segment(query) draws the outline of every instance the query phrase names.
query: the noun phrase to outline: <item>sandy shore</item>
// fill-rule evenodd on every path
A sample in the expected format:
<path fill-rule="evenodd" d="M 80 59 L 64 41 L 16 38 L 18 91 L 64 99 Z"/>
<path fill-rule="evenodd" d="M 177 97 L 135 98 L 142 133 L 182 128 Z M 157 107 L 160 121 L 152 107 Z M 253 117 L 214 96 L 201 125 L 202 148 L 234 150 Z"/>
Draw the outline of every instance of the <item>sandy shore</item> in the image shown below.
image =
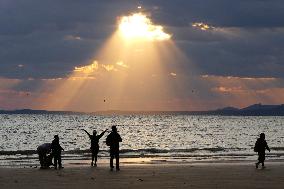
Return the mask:
<path fill-rule="evenodd" d="M 115 171 L 111 172 L 108 168 L 106 164 L 96 168 L 86 167 L 68 167 L 62 170 L 53 170 L 55 169 L 44 170 L 28 168 L 0 168 L 0 188 L 5 189 L 20 188 L 24 189 L 37 188 L 72 188 L 78 188 L 82 189 L 87 188 L 136 188 L 134 189 L 145 188 L 228 188 L 232 189 L 255 188 L 279 188 L 284 189 L 284 163 L 268 163 L 266 169 L 260 169 L 256 170 L 254 166 L 250 163 L 209 163 L 207 164 L 165 164 L 143 165 L 128 165 L 122 166 L 119 172 Z"/>

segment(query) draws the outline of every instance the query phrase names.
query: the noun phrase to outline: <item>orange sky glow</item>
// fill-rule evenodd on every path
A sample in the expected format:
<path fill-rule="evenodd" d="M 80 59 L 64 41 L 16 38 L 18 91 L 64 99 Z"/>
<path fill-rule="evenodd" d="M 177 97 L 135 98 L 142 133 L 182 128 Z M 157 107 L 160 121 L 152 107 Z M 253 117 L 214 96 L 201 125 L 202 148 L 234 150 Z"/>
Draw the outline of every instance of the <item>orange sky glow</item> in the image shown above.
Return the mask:
<path fill-rule="evenodd" d="M 190 72 L 186 75 L 181 75 L 182 63 L 191 64 L 190 57 L 186 57 L 182 51 L 176 46 L 172 38 L 173 34 L 168 33 L 163 26 L 153 23 L 149 16 L 141 13 L 134 13 L 129 15 L 118 18 L 117 28 L 100 49 L 88 62 L 79 62 L 68 76 L 61 78 L 41 79 L 43 86 L 33 93 L 26 91 L 14 91 L 13 88 L 23 81 L 16 79 L 10 79 L 0 78 L 0 101 L 3 108 L 15 107 L 19 106 L 28 108 L 52 110 L 67 110 L 89 112 L 107 110 L 176 110 L 206 110 L 224 106 L 244 107 L 250 104 L 262 102 L 273 104 L 282 103 L 284 98 L 284 88 L 278 85 L 283 80 L 278 78 L 256 78 L 225 76 L 199 75 L 199 71 L 192 64 Z M 216 27 L 203 23 L 192 23 L 192 26 L 205 32 Z M 82 40 L 79 36 L 68 35 L 66 39 Z M 34 79 L 30 78 L 30 83 Z"/>

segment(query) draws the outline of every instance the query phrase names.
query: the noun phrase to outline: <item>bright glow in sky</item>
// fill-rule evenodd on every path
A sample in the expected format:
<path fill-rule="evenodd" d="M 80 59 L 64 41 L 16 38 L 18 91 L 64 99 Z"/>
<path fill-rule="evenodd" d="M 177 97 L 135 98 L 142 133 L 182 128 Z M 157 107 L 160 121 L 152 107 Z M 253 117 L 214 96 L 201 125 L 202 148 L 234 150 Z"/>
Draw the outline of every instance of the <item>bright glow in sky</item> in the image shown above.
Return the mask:
<path fill-rule="evenodd" d="M 143 13 L 135 13 L 133 14 L 128 16 L 124 16 L 120 19 L 119 24 L 119 30 L 123 36 L 127 39 L 138 39 L 145 40 L 160 41 L 167 40 L 171 38 L 171 35 L 170 35 L 164 31 L 163 27 L 159 25 L 154 25 L 151 20 L 147 16 L 142 14 Z"/>
<path fill-rule="evenodd" d="M 147 16 L 139 13 L 121 17 L 117 30 L 109 38 L 104 44 L 99 51 L 96 52 L 89 64 L 85 65 L 76 66 L 71 74 L 65 80 L 53 85 L 53 92 L 48 98 L 44 97 L 44 102 L 40 108 L 50 110 L 54 109 L 59 110 L 64 110 L 69 109 L 79 111 L 92 111 L 113 109 L 122 110 L 154 110 L 173 109 L 168 104 L 171 98 L 170 94 L 174 93 L 171 87 L 175 86 L 177 76 L 175 68 L 172 67 L 172 63 L 182 59 L 182 62 L 186 62 L 180 54 L 180 52 L 171 40 L 171 36 L 164 31 L 162 26 L 153 24 Z M 175 103 L 172 104 L 175 108 Z M 150 77 L 153 75 L 157 77 Z"/>
<path fill-rule="evenodd" d="M 67 110 L 89 112 L 104 110 L 140 110 L 147 111 L 160 110 L 167 111 L 205 110 L 225 106 L 245 107 L 250 104 L 264 102 L 275 104 L 283 103 L 284 95 L 284 88 L 278 86 L 283 80 L 272 77 L 258 78 L 210 75 L 201 75 L 197 65 L 190 60 L 189 54 L 185 54 L 171 38 L 171 34 L 167 33 L 162 25 L 156 23 L 144 13 L 135 13 L 120 16 L 115 30 L 94 53 L 92 57 L 85 57 L 84 61 L 78 61 L 72 72 L 65 76 L 61 76 L 57 78 L 45 79 L 39 82 L 44 83 L 41 89 L 32 92 L 28 90 L 20 91 L 15 90 L 22 82 L 25 87 L 27 82 L 35 83 L 37 79 L 20 80 L 0 78 L 0 105 L 5 108 L 18 107 L 52 110 Z M 215 27 L 203 22 L 193 22 L 192 26 L 180 31 L 202 39 L 207 34 L 218 36 L 231 36 L 236 31 L 226 28 Z M 66 35 L 62 38 L 70 44 L 93 43 L 86 38 L 75 33 Z M 16 64 L 17 73 L 29 68 L 28 63 Z M 175 36 L 175 29 L 171 28 Z M 71 49 L 70 53 L 75 53 Z"/>
<path fill-rule="evenodd" d="M 195 22 L 197 23 L 192 23 L 192 26 L 196 28 L 198 28 L 204 31 L 212 29 L 214 29 L 214 27 L 209 25 L 205 23 L 199 22 Z"/>
<path fill-rule="evenodd" d="M 96 70 L 97 70 L 99 66 L 98 67 L 98 63 L 99 62 L 95 61 L 91 64 L 86 66 L 80 67 L 76 67 L 74 68 L 74 72 L 82 72 L 88 74 L 92 73 Z"/>

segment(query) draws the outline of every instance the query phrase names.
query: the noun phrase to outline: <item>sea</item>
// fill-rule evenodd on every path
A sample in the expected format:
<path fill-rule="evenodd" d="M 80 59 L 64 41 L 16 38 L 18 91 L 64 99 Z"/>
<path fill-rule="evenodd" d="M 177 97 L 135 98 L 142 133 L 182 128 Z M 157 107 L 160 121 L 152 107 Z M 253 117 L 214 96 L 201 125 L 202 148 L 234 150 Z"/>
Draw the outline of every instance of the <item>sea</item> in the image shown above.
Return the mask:
<path fill-rule="evenodd" d="M 0 167 L 37 167 L 39 163 L 36 151 L 37 147 L 42 144 L 52 142 L 54 135 L 59 135 L 61 146 L 65 149 L 62 155 L 64 164 L 89 165 L 91 156 L 90 151 L 90 139 L 82 129 L 87 130 L 90 134 L 95 129 L 99 134 L 106 129 L 109 131 L 100 139 L 100 144 L 99 162 L 107 162 L 109 157 L 108 147 L 105 143 L 106 136 L 111 131 L 111 126 L 116 125 L 123 140 L 120 146 L 120 156 L 123 163 L 157 163 L 161 162 L 176 163 L 240 161 L 256 161 L 257 155 L 253 150 L 254 145 L 261 132 L 265 133 L 267 142 L 272 151 L 266 155 L 268 161 L 284 161 L 284 117 L 262 116 L 227 116 L 183 115 L 88 115 L 36 114 L 0 114 Z"/>

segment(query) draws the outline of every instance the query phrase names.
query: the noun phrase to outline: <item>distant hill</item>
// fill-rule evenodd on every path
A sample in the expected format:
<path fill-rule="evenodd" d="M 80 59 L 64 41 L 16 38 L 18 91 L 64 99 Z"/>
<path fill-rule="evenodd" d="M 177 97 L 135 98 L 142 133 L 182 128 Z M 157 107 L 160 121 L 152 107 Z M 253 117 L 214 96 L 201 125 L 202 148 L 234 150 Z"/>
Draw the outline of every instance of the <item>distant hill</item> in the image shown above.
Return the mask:
<path fill-rule="evenodd" d="M 231 115 L 250 116 L 284 116 L 284 104 L 278 105 L 266 105 L 258 104 L 254 104 L 247 107 L 240 109 L 235 108 L 231 107 L 228 107 L 221 109 L 211 111 L 207 111 L 210 113 L 208 114 L 221 115 Z"/>
<path fill-rule="evenodd" d="M 0 114 L 86 114 L 81 112 L 64 111 L 54 111 L 40 110 L 24 109 L 21 109 L 17 110 L 0 110 Z"/>
<path fill-rule="evenodd" d="M 104 115 L 129 115 L 133 114 L 152 115 L 204 115 L 212 115 L 235 116 L 284 116 L 284 104 L 278 105 L 270 105 L 254 104 L 247 107 L 240 109 L 233 107 L 226 107 L 221 109 L 205 111 L 124 111 L 114 110 L 104 111 L 100 111 L 89 113 L 80 112 L 66 111 L 58 111 L 36 110 L 27 109 L 13 110 L 0 110 L 0 114 L 69 114 L 69 115 L 73 114 L 77 114 L 81 115 L 81 114 Z"/>

